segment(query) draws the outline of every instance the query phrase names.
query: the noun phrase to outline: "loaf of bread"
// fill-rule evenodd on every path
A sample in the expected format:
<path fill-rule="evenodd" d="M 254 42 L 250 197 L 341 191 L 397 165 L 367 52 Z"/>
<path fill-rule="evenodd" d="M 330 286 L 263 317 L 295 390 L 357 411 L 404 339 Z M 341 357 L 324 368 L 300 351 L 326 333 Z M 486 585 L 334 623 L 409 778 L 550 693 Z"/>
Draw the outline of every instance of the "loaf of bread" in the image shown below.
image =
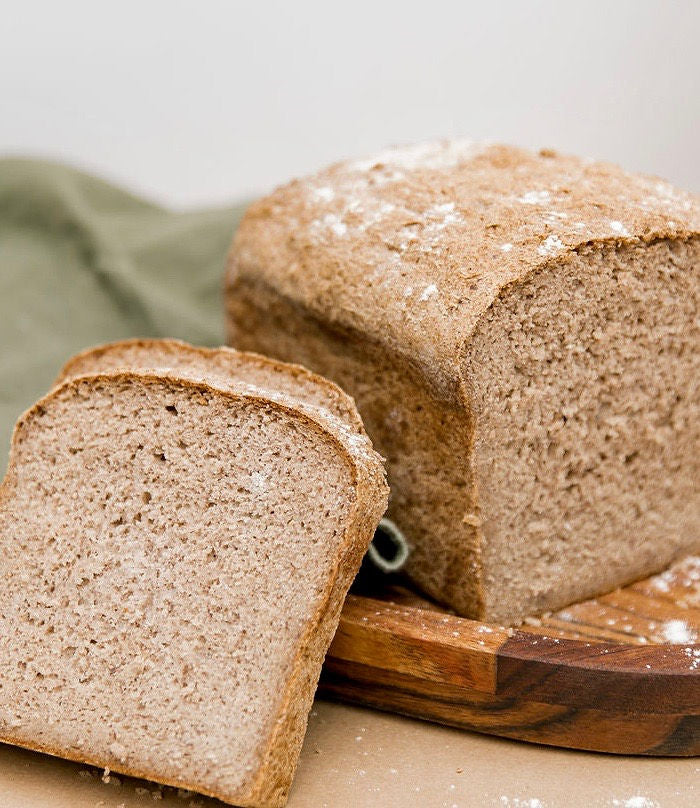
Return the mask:
<path fill-rule="evenodd" d="M 592 596 L 663 568 L 676 556 L 700 548 L 698 366 L 698 272 L 700 268 L 700 205 L 697 198 L 655 178 L 628 174 L 614 166 L 556 154 L 457 141 L 391 149 L 368 159 L 346 162 L 280 188 L 251 206 L 235 237 L 230 255 L 226 289 L 230 343 L 301 363 L 341 384 L 355 399 L 370 437 L 387 460 L 391 497 L 389 514 L 414 545 L 407 571 L 424 591 L 466 616 L 507 621 Z"/>
<path fill-rule="evenodd" d="M 381 462 L 364 433 L 350 399 L 332 385 L 300 369 L 229 351 L 200 351 L 178 343 L 137 341 L 87 352 L 68 364 L 58 385 L 20 419 L 15 430 L 8 473 L 0 489 L 0 537 L 4 586 L 0 592 L 0 740 L 208 794 L 240 806 L 280 806 L 286 801 L 322 662 L 336 627 L 342 602 L 386 505 L 387 492 Z"/>

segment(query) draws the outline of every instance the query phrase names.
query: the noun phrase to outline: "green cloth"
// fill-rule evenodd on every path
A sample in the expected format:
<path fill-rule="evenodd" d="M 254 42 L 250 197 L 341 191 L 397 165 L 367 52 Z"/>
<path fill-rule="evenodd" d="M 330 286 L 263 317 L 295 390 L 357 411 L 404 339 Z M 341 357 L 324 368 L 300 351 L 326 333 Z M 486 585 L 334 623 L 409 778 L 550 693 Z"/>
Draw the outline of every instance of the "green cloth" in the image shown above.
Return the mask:
<path fill-rule="evenodd" d="M 134 336 L 171 336 L 199 344 L 220 344 L 224 341 L 222 287 L 225 257 L 233 232 L 246 206 L 178 213 L 155 205 L 107 183 L 66 166 L 30 160 L 5 159 L 0 161 L 0 470 L 4 468 L 10 433 L 18 415 L 48 390 L 63 362 L 76 352 L 93 344 Z"/>

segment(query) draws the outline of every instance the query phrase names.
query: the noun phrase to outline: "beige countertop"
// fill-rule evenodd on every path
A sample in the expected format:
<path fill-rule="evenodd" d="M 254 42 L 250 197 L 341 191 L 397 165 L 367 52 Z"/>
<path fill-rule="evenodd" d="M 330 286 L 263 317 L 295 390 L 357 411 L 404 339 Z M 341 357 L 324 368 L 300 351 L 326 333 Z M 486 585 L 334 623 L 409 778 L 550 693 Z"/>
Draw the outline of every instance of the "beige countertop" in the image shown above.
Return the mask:
<path fill-rule="evenodd" d="M 681 808 L 700 805 L 700 760 L 635 758 L 567 751 L 483 736 L 391 715 L 318 700 L 315 704 L 288 808 L 470 808 L 474 806 L 500 806 L 504 808 L 566 808 L 614 806 L 621 808 Z M 0 744 L 0 808 L 143 808 L 148 805 L 170 808 L 222 807 L 221 803 L 169 789 L 163 792 L 152 783 L 120 777 L 105 785 L 95 769 Z"/>

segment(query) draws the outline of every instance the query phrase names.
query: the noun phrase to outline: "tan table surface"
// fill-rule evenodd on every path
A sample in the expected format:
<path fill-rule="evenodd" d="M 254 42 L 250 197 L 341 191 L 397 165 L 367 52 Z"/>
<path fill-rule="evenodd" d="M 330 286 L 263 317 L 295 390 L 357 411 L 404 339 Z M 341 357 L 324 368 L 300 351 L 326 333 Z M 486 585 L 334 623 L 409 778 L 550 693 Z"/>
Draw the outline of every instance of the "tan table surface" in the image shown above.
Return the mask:
<path fill-rule="evenodd" d="M 497 739 L 363 709 L 316 701 L 288 808 L 443 808 L 485 806 L 508 808 L 540 808 L 616 806 L 623 808 L 680 808 L 700 805 L 700 759 L 654 759 L 623 757 L 566 751 Z M 129 778 L 117 778 L 119 783 L 104 784 L 96 770 L 0 744 L 0 808 L 143 808 L 148 805 L 169 808 L 222 807 L 222 803 L 168 790 L 163 793 L 153 784 Z"/>

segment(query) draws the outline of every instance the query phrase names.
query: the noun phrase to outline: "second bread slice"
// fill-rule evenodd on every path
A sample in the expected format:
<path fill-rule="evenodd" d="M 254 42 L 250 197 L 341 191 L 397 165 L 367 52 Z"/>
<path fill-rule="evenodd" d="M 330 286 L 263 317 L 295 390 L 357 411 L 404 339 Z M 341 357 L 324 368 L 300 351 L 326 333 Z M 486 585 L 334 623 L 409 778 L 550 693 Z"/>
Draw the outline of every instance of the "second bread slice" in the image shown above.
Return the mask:
<path fill-rule="evenodd" d="M 193 378 L 204 378 L 226 386 L 252 385 L 274 397 L 284 396 L 304 408 L 313 407 L 317 415 L 327 420 L 329 416 L 342 422 L 334 425 L 364 435 L 365 431 L 353 399 L 337 385 L 299 365 L 283 362 L 251 352 L 243 352 L 228 347 L 210 348 L 195 346 L 176 339 L 134 338 L 105 344 L 87 349 L 71 358 L 60 371 L 56 385 L 71 377 L 123 368 L 158 369 L 172 371 Z"/>
<path fill-rule="evenodd" d="M 178 370 L 140 369 L 134 354 L 130 370 L 88 368 L 87 360 L 20 419 L 15 431 L 9 470 L 0 490 L 0 546 L 4 586 L 0 598 L 0 652 L 3 688 L 0 694 L 0 740 L 206 793 L 244 807 L 283 805 L 290 785 L 321 664 L 335 629 L 343 599 L 387 502 L 381 463 L 354 417 L 340 419 L 340 409 L 352 402 L 329 386 L 327 398 L 338 402 L 335 415 L 323 407 L 321 389 L 298 404 L 289 395 L 211 372 L 207 363 Z M 190 348 L 171 350 L 182 362 Z M 154 353 L 144 364 L 164 364 Z"/>

